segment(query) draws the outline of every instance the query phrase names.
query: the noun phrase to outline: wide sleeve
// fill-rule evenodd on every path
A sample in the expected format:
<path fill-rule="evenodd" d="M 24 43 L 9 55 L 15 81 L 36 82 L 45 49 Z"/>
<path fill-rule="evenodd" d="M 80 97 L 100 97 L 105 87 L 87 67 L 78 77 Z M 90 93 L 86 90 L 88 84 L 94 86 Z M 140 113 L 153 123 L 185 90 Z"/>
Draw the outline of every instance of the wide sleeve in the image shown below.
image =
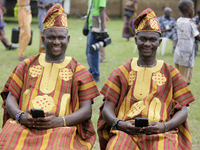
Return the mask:
<path fill-rule="evenodd" d="M 72 95 L 76 97 L 75 95 L 78 94 L 79 101 L 83 101 L 95 98 L 96 97 L 99 95 L 100 95 L 94 80 L 92 76 L 88 70 L 82 65 L 79 63 L 77 63 L 77 64 L 74 75 L 73 80 L 73 88 Z"/>
<path fill-rule="evenodd" d="M 26 75 L 27 77 L 27 71 L 28 71 L 27 67 L 31 60 L 31 58 L 29 58 L 25 60 L 18 65 L 16 67 L 6 82 L 3 89 L 1 93 L 1 96 L 3 100 L 2 108 L 4 109 L 3 122 L 3 126 L 5 123 L 10 117 L 5 108 L 6 100 L 7 96 L 10 91 L 17 100 L 19 104 L 19 102 L 20 98 L 22 89 L 24 84 L 24 79 Z"/>
<path fill-rule="evenodd" d="M 174 67 L 171 67 L 171 73 L 173 88 L 173 94 L 174 104 L 176 109 L 180 109 L 183 107 L 181 106 L 189 105 L 189 103 L 193 102 L 195 100 L 193 95 L 191 91 L 186 83 L 183 78 L 179 71 Z"/>
<path fill-rule="evenodd" d="M 127 94 L 127 90 L 129 87 L 128 83 L 129 79 L 129 73 L 131 69 L 130 64 L 130 62 L 127 62 L 127 63 L 121 66 L 115 70 L 114 70 L 106 81 L 103 87 L 102 88 L 100 93 L 107 99 L 111 101 L 116 105 L 118 102 L 119 101 L 123 101 L 123 99 L 126 95 Z"/>

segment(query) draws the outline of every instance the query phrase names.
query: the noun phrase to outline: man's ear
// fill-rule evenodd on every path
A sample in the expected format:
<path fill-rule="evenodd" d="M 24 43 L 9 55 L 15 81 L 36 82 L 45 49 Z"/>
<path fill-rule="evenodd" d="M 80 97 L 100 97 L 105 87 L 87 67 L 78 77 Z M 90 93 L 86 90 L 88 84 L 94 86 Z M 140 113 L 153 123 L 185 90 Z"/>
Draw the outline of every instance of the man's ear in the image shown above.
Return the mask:
<path fill-rule="evenodd" d="M 135 35 L 135 43 L 137 46 L 137 37 Z"/>
<path fill-rule="evenodd" d="M 42 35 L 42 42 L 44 45 L 44 39 L 45 41 L 44 35 Z"/>
<path fill-rule="evenodd" d="M 70 40 L 70 35 L 68 35 L 67 38 L 68 44 Z"/>
<path fill-rule="evenodd" d="M 159 47 L 162 41 L 162 38 L 160 36 L 159 41 Z"/>

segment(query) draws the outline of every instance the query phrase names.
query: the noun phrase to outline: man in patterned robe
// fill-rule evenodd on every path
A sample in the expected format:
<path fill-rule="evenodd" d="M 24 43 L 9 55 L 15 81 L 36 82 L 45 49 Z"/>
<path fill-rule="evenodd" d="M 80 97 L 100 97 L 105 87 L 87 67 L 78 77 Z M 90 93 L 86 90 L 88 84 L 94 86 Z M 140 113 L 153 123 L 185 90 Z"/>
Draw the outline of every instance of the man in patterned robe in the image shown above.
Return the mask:
<path fill-rule="evenodd" d="M 188 86 L 177 69 L 171 65 L 161 60 L 156 60 L 156 51 L 162 40 L 160 39 L 161 33 L 160 27 L 156 16 L 153 10 L 147 7 L 136 19 L 134 23 L 136 30 L 137 28 L 135 41 L 139 51 L 139 58 L 133 58 L 115 70 L 114 70 L 105 83 L 101 91 L 104 96 L 104 102 L 100 108 L 100 116 L 98 122 L 98 133 L 101 150 L 107 149 L 140 150 L 138 149 L 153 150 L 163 150 L 182 149 L 187 150 L 191 149 L 191 137 L 186 120 L 187 118 L 187 105 L 194 100 L 194 98 Z M 135 117 L 148 118 L 148 125 L 144 127 L 135 127 Z"/>
<path fill-rule="evenodd" d="M 67 16 L 60 4 L 56 4 L 48 11 L 44 21 L 44 31 L 43 42 L 46 49 L 46 53 L 39 54 L 30 58 L 26 59 L 17 66 L 7 81 L 1 94 L 4 101 L 3 103 L 4 113 L 3 128 L 0 133 L 0 150 L 9 149 L 76 149 L 92 149 L 96 139 L 96 136 L 93 125 L 91 121 L 92 107 L 91 108 L 92 99 L 99 95 L 99 93 L 92 76 L 86 68 L 81 65 L 78 61 L 71 57 L 66 57 L 65 54 L 70 37 L 68 33 Z M 30 108 L 43 109 L 46 117 L 32 118 Z"/>

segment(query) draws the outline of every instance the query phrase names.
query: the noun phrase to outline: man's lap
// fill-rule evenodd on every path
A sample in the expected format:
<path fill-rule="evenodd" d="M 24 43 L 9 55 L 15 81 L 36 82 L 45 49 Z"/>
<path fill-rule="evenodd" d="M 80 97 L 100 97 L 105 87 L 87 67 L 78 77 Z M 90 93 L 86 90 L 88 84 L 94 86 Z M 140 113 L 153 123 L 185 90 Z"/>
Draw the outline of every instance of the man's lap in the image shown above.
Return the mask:
<path fill-rule="evenodd" d="M 116 149 L 120 149 L 127 150 L 131 149 L 132 150 L 145 149 L 152 150 L 156 149 L 163 150 L 161 149 L 171 150 L 176 149 L 178 144 L 178 138 L 177 131 L 172 131 L 161 134 L 156 134 L 148 135 L 142 134 L 133 136 L 129 135 L 122 131 L 116 130 L 112 130 L 114 131 L 110 131 L 115 134 L 112 137 L 109 141 L 106 148 L 107 150 Z"/>

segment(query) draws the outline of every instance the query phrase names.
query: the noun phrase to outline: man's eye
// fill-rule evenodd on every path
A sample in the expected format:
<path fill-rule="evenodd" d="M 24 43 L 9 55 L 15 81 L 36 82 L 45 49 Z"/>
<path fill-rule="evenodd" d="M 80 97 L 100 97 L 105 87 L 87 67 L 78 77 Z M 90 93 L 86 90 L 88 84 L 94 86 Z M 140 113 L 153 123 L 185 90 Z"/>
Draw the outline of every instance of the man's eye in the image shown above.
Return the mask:
<path fill-rule="evenodd" d="M 49 37 L 50 40 L 54 40 L 54 37 Z"/>
<path fill-rule="evenodd" d="M 64 40 L 66 38 L 64 37 L 59 37 L 59 40 Z"/>
<path fill-rule="evenodd" d="M 158 39 L 153 39 L 155 38 L 149 40 L 152 42 L 156 42 L 157 40 Z"/>
<path fill-rule="evenodd" d="M 144 42 L 147 40 L 144 38 L 140 38 L 141 41 Z"/>

